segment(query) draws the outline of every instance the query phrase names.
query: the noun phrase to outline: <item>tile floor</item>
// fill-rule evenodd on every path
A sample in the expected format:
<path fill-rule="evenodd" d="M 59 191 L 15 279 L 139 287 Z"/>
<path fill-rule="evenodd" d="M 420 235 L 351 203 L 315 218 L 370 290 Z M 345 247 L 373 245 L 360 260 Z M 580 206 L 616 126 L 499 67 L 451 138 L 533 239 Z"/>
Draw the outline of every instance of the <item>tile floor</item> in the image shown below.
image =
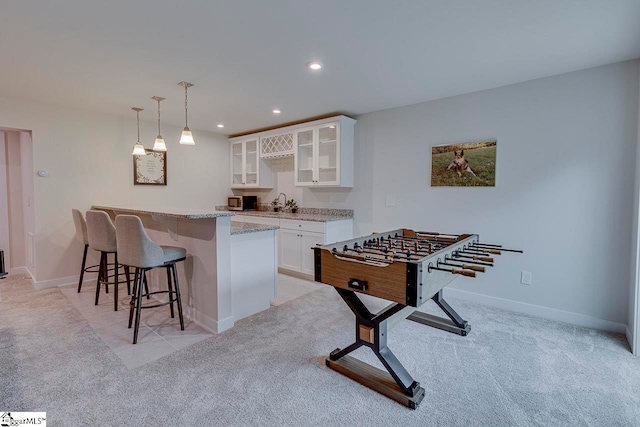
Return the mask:
<path fill-rule="evenodd" d="M 142 310 L 141 321 L 137 345 L 132 345 L 133 329 L 128 328 L 129 305 L 130 297 L 126 295 L 126 284 L 119 287 L 119 311 L 113 311 L 113 289 L 110 285 L 110 293 L 106 294 L 103 286 L 98 305 L 94 305 L 95 293 L 95 280 L 84 282 L 81 293 L 77 293 L 77 285 L 60 286 L 61 291 L 74 307 L 80 312 L 99 335 L 129 369 L 133 369 L 206 339 L 211 339 L 216 337 L 184 316 L 185 330 L 181 332 L 176 308 L 175 318 L 170 318 L 168 306 Z M 278 274 L 278 295 L 270 304 L 278 305 L 314 291 L 324 285 L 287 275 Z"/>
<path fill-rule="evenodd" d="M 321 288 L 321 287 L 326 286 L 315 282 L 283 274 L 278 274 L 277 297 L 271 301 L 271 306 L 276 306 Z"/>

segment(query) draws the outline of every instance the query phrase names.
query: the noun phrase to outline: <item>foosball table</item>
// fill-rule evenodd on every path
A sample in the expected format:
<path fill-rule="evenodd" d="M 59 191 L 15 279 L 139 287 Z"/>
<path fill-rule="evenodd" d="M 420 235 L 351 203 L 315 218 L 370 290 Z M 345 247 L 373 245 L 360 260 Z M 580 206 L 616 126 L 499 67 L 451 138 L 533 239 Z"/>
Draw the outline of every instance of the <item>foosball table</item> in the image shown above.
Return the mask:
<path fill-rule="evenodd" d="M 415 231 L 408 229 L 398 229 L 313 248 L 314 258 L 315 281 L 333 286 L 356 316 L 356 334 L 354 343 L 343 349 L 335 349 L 326 360 L 327 366 L 413 409 L 417 408 L 424 395 L 424 389 L 411 376 L 387 345 L 388 332 L 401 320 L 407 319 L 464 336 L 470 332 L 470 326 L 443 298 L 442 289 L 459 275 L 473 278 L 494 265 L 494 256 L 507 252 L 522 252 L 521 250 L 504 248 L 500 245 L 480 243 L 478 235 L 472 234 L 456 235 Z M 383 371 L 348 355 L 361 346 L 370 347 L 387 371 Z M 358 293 L 369 295 L 391 301 L 391 305 L 376 313 L 371 313 L 359 297 Z M 448 318 L 444 318 L 416 311 L 424 303 L 432 299 Z"/>

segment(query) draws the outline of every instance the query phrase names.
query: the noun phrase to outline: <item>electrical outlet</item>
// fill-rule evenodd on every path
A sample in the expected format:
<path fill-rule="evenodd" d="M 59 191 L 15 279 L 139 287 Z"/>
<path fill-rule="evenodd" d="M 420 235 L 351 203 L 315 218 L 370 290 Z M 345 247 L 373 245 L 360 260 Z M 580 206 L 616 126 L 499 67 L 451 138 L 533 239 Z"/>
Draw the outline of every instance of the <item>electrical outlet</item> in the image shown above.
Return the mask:
<path fill-rule="evenodd" d="M 522 271 L 521 274 L 521 284 L 527 285 L 531 285 L 532 283 L 532 272 Z"/>
<path fill-rule="evenodd" d="M 394 207 L 395 205 L 395 197 L 393 196 L 386 196 L 385 201 L 385 206 L 390 207 Z"/>

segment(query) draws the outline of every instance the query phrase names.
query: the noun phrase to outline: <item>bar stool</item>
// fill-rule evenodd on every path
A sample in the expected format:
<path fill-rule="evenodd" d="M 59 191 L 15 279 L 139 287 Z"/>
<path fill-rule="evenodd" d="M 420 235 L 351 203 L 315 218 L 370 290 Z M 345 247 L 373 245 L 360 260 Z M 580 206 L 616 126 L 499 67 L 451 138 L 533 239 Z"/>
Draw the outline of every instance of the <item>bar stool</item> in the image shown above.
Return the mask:
<path fill-rule="evenodd" d="M 108 294 L 108 254 L 114 254 L 114 275 L 115 280 L 114 289 L 114 310 L 118 311 L 119 266 L 116 239 L 116 230 L 111 220 L 105 211 L 89 210 L 86 215 L 86 219 L 88 239 L 89 246 L 93 249 L 101 252 L 101 257 L 96 288 L 95 306 L 99 304 L 100 284 L 104 282 L 106 291 Z M 123 264 L 127 282 L 128 293 L 130 294 L 130 286 L 129 267 Z"/>
<path fill-rule="evenodd" d="M 86 221 L 84 215 L 80 210 L 76 209 L 72 209 L 72 214 L 75 227 L 76 231 L 76 240 L 84 244 L 84 251 L 83 255 L 77 292 L 80 293 L 84 275 L 85 272 L 98 272 L 94 269 L 99 265 L 93 265 L 86 268 L 86 262 L 87 254 L 89 246 L 88 241 L 88 237 Z"/>
<path fill-rule="evenodd" d="M 185 330 L 182 311 L 181 298 L 176 270 L 176 263 L 185 260 L 187 251 L 183 248 L 170 246 L 161 246 L 152 241 L 147 234 L 139 217 L 132 215 L 117 215 L 116 220 L 117 251 L 123 264 L 136 268 L 134 275 L 134 288 L 131 301 L 128 327 L 131 328 L 135 309 L 135 325 L 133 339 L 133 344 L 137 344 L 137 337 L 139 328 L 141 309 L 152 308 L 166 305 L 170 305 L 171 318 L 174 318 L 174 310 L 173 303 L 177 302 L 181 330 Z M 166 267 L 168 287 L 168 291 L 158 291 L 149 293 L 148 288 L 145 295 L 168 293 L 169 301 L 142 307 L 142 284 L 146 284 L 146 272 L 152 268 Z M 172 280 L 175 287 L 175 292 L 172 286 Z"/>

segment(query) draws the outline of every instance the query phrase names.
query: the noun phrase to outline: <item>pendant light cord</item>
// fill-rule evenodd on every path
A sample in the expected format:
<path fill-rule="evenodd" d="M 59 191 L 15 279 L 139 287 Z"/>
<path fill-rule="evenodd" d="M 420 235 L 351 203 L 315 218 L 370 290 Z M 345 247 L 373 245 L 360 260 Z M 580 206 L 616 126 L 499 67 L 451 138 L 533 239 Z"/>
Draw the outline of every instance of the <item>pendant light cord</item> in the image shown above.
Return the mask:
<path fill-rule="evenodd" d="M 187 106 L 187 96 L 188 98 L 187 91 L 188 87 L 189 86 L 185 85 L 185 127 L 188 127 L 187 112 L 188 107 Z"/>
<path fill-rule="evenodd" d="M 161 135 L 160 130 L 160 100 L 156 101 L 158 102 L 158 135 Z"/>
<path fill-rule="evenodd" d="M 138 138 L 137 140 L 139 144 L 140 139 L 139 122 L 139 111 L 136 111 L 137 115 L 137 129 Z"/>

